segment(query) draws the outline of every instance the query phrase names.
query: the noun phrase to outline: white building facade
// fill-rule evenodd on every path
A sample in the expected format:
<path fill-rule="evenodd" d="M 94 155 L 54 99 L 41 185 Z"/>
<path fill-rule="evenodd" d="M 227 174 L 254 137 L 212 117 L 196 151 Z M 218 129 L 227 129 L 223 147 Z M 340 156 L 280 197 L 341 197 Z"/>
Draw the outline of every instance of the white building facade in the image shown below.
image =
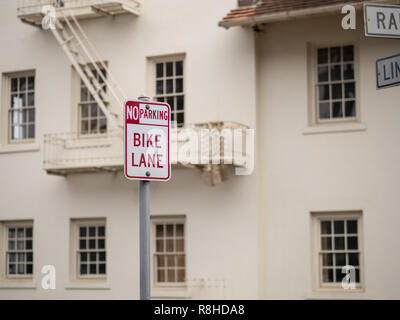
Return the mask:
<path fill-rule="evenodd" d="M 397 87 L 376 91 L 375 63 L 377 59 L 399 53 L 399 40 L 365 38 L 362 11 L 357 12 L 357 30 L 342 30 L 340 6 L 308 13 L 298 19 L 275 19 L 249 23 L 232 19 L 220 23 L 229 30 L 217 26 L 222 18 L 239 4 L 233 0 L 218 1 L 144 0 L 136 7 L 136 1 L 6 1 L 0 4 L 1 74 L 0 157 L 0 299 L 137 299 L 139 295 L 139 256 L 138 183 L 126 180 L 123 174 L 122 143 L 106 109 L 114 112 L 118 124 L 118 106 L 113 91 L 122 91 L 132 100 L 145 92 L 153 99 L 170 103 L 177 133 L 188 127 L 243 127 L 255 129 L 254 171 L 247 175 L 235 175 L 238 164 L 219 166 L 178 163 L 174 165 L 170 182 L 151 183 L 151 265 L 152 299 L 228 299 L 399 298 L 398 254 L 397 179 L 400 175 L 398 141 L 400 136 L 396 120 L 400 92 Z M 67 30 L 66 15 L 72 25 L 75 16 L 90 41 L 102 59 L 79 60 L 89 41 L 73 50 L 66 36 L 59 44 L 51 29 L 43 29 L 37 10 L 48 4 L 55 5 L 57 16 Z M 41 270 L 47 264 L 55 267 L 56 289 L 43 289 Z M 343 265 L 353 265 L 357 282 L 352 290 L 342 289 Z M 83 70 L 90 85 L 81 76 L 77 68 Z"/>

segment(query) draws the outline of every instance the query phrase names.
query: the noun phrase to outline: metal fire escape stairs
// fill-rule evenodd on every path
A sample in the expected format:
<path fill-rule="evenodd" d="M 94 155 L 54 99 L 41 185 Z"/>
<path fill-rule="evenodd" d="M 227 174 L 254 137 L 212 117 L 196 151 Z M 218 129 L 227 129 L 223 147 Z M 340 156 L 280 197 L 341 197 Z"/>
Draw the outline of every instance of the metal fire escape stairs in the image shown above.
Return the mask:
<path fill-rule="evenodd" d="M 81 79 L 96 102 L 98 106 L 107 118 L 107 122 L 111 128 L 122 132 L 123 124 L 123 111 L 122 106 L 127 97 L 111 72 L 90 41 L 77 20 L 73 14 L 63 16 L 62 23 L 58 18 L 55 22 L 55 28 L 49 28 L 72 64 Z M 101 82 L 96 78 L 95 73 L 100 76 Z M 105 94 L 107 90 L 111 95 Z M 107 99 L 112 98 L 112 103 Z M 105 69 L 105 74 L 101 71 Z"/>

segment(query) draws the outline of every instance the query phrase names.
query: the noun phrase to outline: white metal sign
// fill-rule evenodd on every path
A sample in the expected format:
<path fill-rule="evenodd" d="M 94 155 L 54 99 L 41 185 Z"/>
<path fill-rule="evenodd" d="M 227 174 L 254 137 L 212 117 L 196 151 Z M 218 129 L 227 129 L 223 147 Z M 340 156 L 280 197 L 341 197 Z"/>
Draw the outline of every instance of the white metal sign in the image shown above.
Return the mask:
<path fill-rule="evenodd" d="M 124 110 L 124 133 L 125 145 L 124 168 L 125 176 L 131 180 L 152 180 L 165 181 L 170 179 L 171 170 L 170 161 L 170 106 L 166 103 L 142 101 L 130 100 L 125 103 Z"/>
<path fill-rule="evenodd" d="M 365 35 L 369 37 L 398 38 L 400 38 L 400 6 L 392 5 L 364 4 L 364 13 L 365 31 Z"/>
<path fill-rule="evenodd" d="M 397 55 L 377 60 L 376 65 L 377 87 L 379 89 L 394 86 L 400 85 L 400 54 Z"/>

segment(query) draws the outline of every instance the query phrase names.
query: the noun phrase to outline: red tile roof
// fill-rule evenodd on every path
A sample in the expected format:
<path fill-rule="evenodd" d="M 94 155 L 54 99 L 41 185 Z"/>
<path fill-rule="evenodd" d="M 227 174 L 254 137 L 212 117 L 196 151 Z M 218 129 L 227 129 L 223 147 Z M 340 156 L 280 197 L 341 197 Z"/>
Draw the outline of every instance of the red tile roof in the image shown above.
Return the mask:
<path fill-rule="evenodd" d="M 320 8 L 332 6 L 337 6 L 347 4 L 359 4 L 363 2 L 367 2 L 369 1 L 357 0 L 265 0 L 259 2 L 257 5 L 248 7 L 242 7 L 231 10 L 222 20 L 219 24 L 222 26 L 228 27 L 234 25 L 248 25 L 250 19 L 263 16 L 264 17 L 271 16 L 277 14 L 282 14 L 295 13 L 296 11 L 316 8 Z"/>

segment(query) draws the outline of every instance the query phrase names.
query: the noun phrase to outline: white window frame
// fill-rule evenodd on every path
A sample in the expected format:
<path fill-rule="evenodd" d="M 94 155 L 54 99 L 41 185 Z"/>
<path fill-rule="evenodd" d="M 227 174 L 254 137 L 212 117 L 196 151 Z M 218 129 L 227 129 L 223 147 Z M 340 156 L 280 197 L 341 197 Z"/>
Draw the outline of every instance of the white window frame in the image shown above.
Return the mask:
<path fill-rule="evenodd" d="M 355 292 L 359 292 L 364 290 L 365 284 L 364 252 L 363 239 L 363 216 L 362 211 L 345 211 L 341 212 L 311 212 L 311 223 L 312 231 L 311 236 L 312 244 L 311 242 L 312 254 L 312 287 L 314 291 Z M 356 288 L 351 290 L 347 290 L 343 288 L 341 282 L 337 283 L 326 283 L 322 282 L 322 270 L 320 254 L 321 252 L 321 222 L 326 220 L 357 220 L 358 236 L 359 267 L 360 271 L 360 282 L 356 284 Z M 346 252 L 349 250 L 341 250 Z"/>
<path fill-rule="evenodd" d="M 186 127 L 187 121 L 187 108 L 186 81 L 187 76 L 186 61 L 186 56 L 184 53 L 174 54 L 152 57 L 147 57 L 148 63 L 148 78 L 148 92 L 150 92 L 153 101 L 157 101 L 157 98 L 162 97 L 172 97 L 183 96 L 183 111 L 178 113 L 183 113 L 184 120 L 182 126 L 175 126 L 178 128 Z M 176 93 L 174 89 L 172 93 L 169 94 L 165 93 L 165 85 L 164 88 L 164 94 L 156 94 L 156 67 L 157 63 L 173 62 L 173 79 L 177 78 L 176 77 L 175 72 L 175 62 L 182 61 L 183 67 L 183 76 L 182 74 L 183 82 L 183 88 L 182 92 Z M 171 109 L 171 114 L 176 114 L 172 108 Z M 164 74 L 162 79 L 166 79 L 166 75 Z M 163 102 L 167 102 L 166 100 Z"/>
<path fill-rule="evenodd" d="M 186 250 L 187 232 L 186 218 L 183 214 L 178 216 L 152 216 L 151 219 L 151 283 L 152 287 L 156 289 L 169 288 L 187 288 L 187 254 Z M 184 228 L 183 235 L 184 249 L 183 253 L 185 257 L 184 269 L 185 271 L 185 282 L 156 282 L 157 277 L 156 256 L 156 224 L 183 224 Z"/>
<path fill-rule="evenodd" d="M 99 218 L 75 219 L 75 218 L 70 220 L 70 263 L 70 277 L 72 281 L 106 281 L 108 272 L 108 268 L 109 264 L 107 248 L 107 223 L 106 218 Z M 89 226 L 105 226 L 105 246 L 104 250 L 99 251 L 106 251 L 105 265 L 106 263 L 106 274 L 84 275 L 80 275 L 80 269 L 78 255 L 80 250 L 79 247 L 79 227 L 87 227 Z M 88 249 L 87 251 L 92 251 Z M 94 252 L 98 249 L 95 249 Z"/>
<path fill-rule="evenodd" d="M 22 220 L 18 221 L 4 221 L 0 222 L 0 237 L 2 245 L 1 244 L 0 267 L 0 277 L 2 280 L 23 281 L 32 281 L 34 276 L 35 270 L 35 248 L 34 229 L 33 220 Z M 17 274 L 13 275 L 8 273 L 7 252 L 8 254 L 8 229 L 11 228 L 22 228 L 32 228 L 32 250 L 24 250 L 25 253 L 27 251 L 32 252 L 32 264 L 33 270 L 32 274 Z"/>
<path fill-rule="evenodd" d="M 335 125 L 361 123 L 360 91 L 360 79 L 359 75 L 360 69 L 359 67 L 360 63 L 359 46 L 357 42 L 327 42 L 329 43 L 309 44 L 308 47 L 308 75 L 309 81 L 309 126 L 326 126 Z M 319 119 L 319 115 L 318 92 L 317 88 L 318 84 L 318 49 L 323 48 L 341 47 L 350 46 L 350 45 L 354 47 L 354 71 L 355 93 L 355 99 L 356 109 L 355 107 L 356 117 L 349 117 L 325 119 Z M 342 79 L 341 83 L 348 81 Z M 329 78 L 329 83 L 331 82 Z M 333 100 L 331 99 L 327 101 Z"/>
<path fill-rule="evenodd" d="M 2 96 L 1 103 L 2 101 L 1 116 L 2 119 L 1 124 L 0 136 L 1 140 L 0 143 L 3 145 L 18 145 L 31 144 L 35 143 L 37 135 L 37 81 L 36 74 L 35 70 L 27 70 L 23 71 L 13 72 L 7 73 L 3 73 L 2 78 Z M 30 109 L 34 109 L 34 119 L 33 123 L 34 127 L 34 138 L 16 139 L 12 139 L 12 128 L 10 119 L 11 103 L 11 79 L 17 77 L 34 77 L 34 106 L 26 106 L 24 110 Z M 30 91 L 27 88 L 24 92 Z M 18 90 L 19 93 L 19 87 Z"/>

